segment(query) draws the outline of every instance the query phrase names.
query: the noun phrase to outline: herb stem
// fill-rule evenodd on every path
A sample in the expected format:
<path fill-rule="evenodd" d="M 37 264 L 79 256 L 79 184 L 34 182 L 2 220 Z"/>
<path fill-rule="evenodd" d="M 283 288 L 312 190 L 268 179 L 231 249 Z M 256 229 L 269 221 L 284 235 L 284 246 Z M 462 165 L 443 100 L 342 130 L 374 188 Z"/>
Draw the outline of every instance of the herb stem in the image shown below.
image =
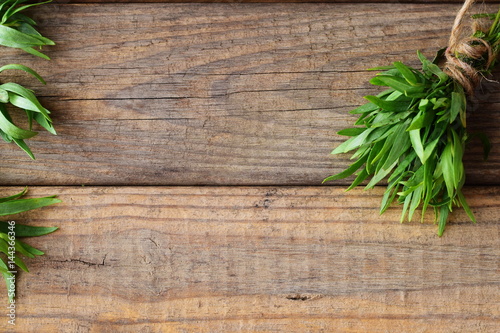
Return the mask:
<path fill-rule="evenodd" d="M 488 35 L 489 38 L 494 33 L 500 19 L 500 10 L 499 10 L 496 15 L 493 23 L 490 28 Z"/>

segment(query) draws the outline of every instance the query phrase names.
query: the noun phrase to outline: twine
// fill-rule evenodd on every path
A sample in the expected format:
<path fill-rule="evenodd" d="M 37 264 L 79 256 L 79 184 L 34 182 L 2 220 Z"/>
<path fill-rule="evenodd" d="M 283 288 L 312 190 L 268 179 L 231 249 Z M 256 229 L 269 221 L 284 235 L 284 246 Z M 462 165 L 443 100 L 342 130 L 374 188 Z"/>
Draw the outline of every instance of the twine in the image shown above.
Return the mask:
<path fill-rule="evenodd" d="M 457 14 L 450 36 L 448 47 L 445 52 L 446 62 L 444 69 L 445 72 L 463 86 L 469 96 L 473 96 L 475 88 L 479 85 L 481 79 L 480 70 L 488 69 L 496 56 L 493 53 L 491 45 L 481 38 L 469 37 L 463 37 L 465 28 L 464 17 L 475 2 L 475 0 L 466 0 L 464 4 Z M 471 62 L 474 60 L 485 60 L 483 68 L 475 68 L 469 63 L 465 61 L 467 59 Z M 484 31 L 484 28 L 479 25 L 476 21 L 472 28 L 474 33 L 479 30 Z"/>

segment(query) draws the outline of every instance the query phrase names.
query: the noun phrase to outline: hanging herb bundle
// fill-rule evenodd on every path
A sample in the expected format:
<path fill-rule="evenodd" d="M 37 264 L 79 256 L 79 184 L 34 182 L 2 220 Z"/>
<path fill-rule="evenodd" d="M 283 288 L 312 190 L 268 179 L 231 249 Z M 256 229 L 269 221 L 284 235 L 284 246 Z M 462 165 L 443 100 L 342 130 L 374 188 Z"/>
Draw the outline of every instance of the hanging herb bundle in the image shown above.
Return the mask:
<path fill-rule="evenodd" d="M 472 221 L 476 220 L 462 192 L 465 179 L 463 162 L 464 148 L 470 137 L 466 129 L 467 97 L 472 95 L 482 76 L 489 75 L 495 64 L 500 48 L 500 13 L 471 16 L 475 21 L 471 38 L 463 38 L 463 18 L 475 1 L 466 1 L 455 21 L 448 48 L 441 50 L 432 62 L 419 52 L 418 57 L 422 64 L 421 70 L 409 67 L 400 62 L 394 62 L 392 66 L 373 68 L 381 72 L 370 80 L 371 85 L 388 87 L 376 96 L 364 96 L 369 102 L 349 112 L 360 116 L 355 123 L 358 127 L 341 130 L 338 134 L 351 137 L 334 150 L 332 155 L 354 151 L 351 158 L 356 161 L 345 170 L 324 180 L 331 181 L 357 175 L 348 191 L 368 179 L 367 190 L 373 187 L 386 178 L 388 183 L 382 199 L 380 214 L 384 213 L 395 199 L 402 205 L 401 223 L 406 219 L 411 221 L 416 210 L 421 207 L 422 220 L 427 209 L 432 206 L 438 226 L 438 235 L 442 236 L 450 213 L 454 207 L 461 206 Z M 485 147 L 485 159 L 489 151 L 489 143 L 485 137 L 481 137 Z M 438 65 L 443 58 L 447 61 L 442 70 Z"/>
<path fill-rule="evenodd" d="M 33 159 L 35 158 L 25 141 L 37 134 L 32 127 L 34 121 L 49 132 L 55 134 L 49 111 L 40 104 L 33 91 L 13 82 L 0 83 L 0 136 L 7 142 L 14 142 Z M 53 41 L 42 36 L 35 28 L 36 22 L 20 12 L 26 9 L 43 3 L 20 5 L 27 0 L 0 0 L 0 45 L 21 49 L 29 53 L 45 59 L 50 59 L 35 48 L 47 45 L 54 45 Z M 0 251 L 6 255 L 6 259 L 0 257 L 0 270 L 6 282 L 9 301 L 12 302 L 15 295 L 14 282 L 16 270 L 16 266 L 27 272 L 28 268 L 19 255 L 31 258 L 45 253 L 17 239 L 23 237 L 41 236 L 56 231 L 56 227 L 36 227 L 17 224 L 13 221 L 0 222 Z M 12 215 L 61 202 L 53 196 L 40 198 L 21 199 L 28 191 L 26 189 L 15 195 L 0 198 L 0 216 Z M 29 73 L 45 85 L 45 81 L 32 69 L 19 64 L 8 64 L 0 68 L 0 73 L 6 70 L 19 70 Z M 14 124 L 10 112 L 21 111 L 25 114 L 28 128 L 22 128 Z"/>

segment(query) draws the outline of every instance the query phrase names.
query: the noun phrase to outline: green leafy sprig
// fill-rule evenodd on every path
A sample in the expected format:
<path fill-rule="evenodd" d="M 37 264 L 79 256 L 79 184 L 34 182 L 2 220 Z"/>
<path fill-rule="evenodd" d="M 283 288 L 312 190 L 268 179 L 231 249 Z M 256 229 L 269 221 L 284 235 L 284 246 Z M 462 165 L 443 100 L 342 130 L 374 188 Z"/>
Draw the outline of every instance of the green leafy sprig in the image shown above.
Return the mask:
<path fill-rule="evenodd" d="M 382 199 L 380 214 L 384 213 L 394 200 L 403 205 L 401 217 L 401 223 L 407 219 L 411 221 L 416 210 L 421 207 L 422 220 L 427 209 L 432 206 L 438 226 L 438 235 L 442 237 L 450 212 L 457 206 L 461 206 L 472 221 L 477 222 L 461 190 L 465 181 L 463 158 L 465 145 L 471 137 L 466 130 L 466 117 L 467 99 L 463 87 L 441 70 L 438 64 L 442 50 L 432 62 L 418 51 L 418 57 L 423 65 L 421 70 L 409 67 L 400 62 L 394 62 L 392 66 L 373 68 L 382 71 L 370 80 L 371 85 L 387 87 L 386 90 L 375 96 L 364 96 L 369 102 L 349 112 L 360 116 L 355 123 L 358 127 L 341 130 L 338 134 L 351 137 L 335 149 L 332 154 L 354 152 L 351 158 L 356 161 L 341 173 L 325 178 L 325 182 L 341 179 L 356 174 L 356 178 L 348 189 L 349 190 L 369 179 L 366 189 L 370 189 L 383 180 L 387 179 L 387 187 Z M 494 54 L 498 54 L 500 39 L 500 10 L 497 14 L 485 16 L 493 20 L 490 28 L 487 32 L 477 31 L 474 36 L 485 40 L 492 46 Z M 487 68 L 478 68 L 478 72 L 484 74 L 490 73 L 495 61 Z M 485 147 L 485 159 L 489 151 L 489 143 L 485 137 L 481 137 Z M 478 59 L 464 59 L 470 63 L 478 66 Z"/>
<path fill-rule="evenodd" d="M 30 258 L 44 254 L 45 253 L 19 240 L 19 238 L 26 237 L 42 236 L 55 231 L 58 227 L 36 227 L 13 223 L 12 221 L 8 222 L 0 221 L 0 252 L 5 254 L 8 260 L 0 257 L 0 270 L 6 282 L 8 291 L 11 284 L 9 280 L 13 278 L 16 270 L 16 266 L 27 272 L 29 271 L 26 265 L 21 258 L 20 254 Z M 57 199 L 53 196 L 40 198 L 21 199 L 27 192 L 27 187 L 22 191 L 12 196 L 0 198 L 0 216 L 12 215 L 43 207 L 61 202 L 61 200 Z M 8 292 L 9 300 L 13 299 L 14 293 Z"/>
<path fill-rule="evenodd" d="M 51 133 L 56 134 L 48 110 L 41 105 L 33 91 L 13 82 L 0 83 L 0 136 L 7 142 L 14 142 L 34 160 L 34 156 L 24 140 L 31 138 L 37 134 L 32 127 L 34 121 Z M 50 58 L 34 48 L 46 45 L 54 45 L 53 41 L 41 35 L 35 28 L 36 22 L 20 12 L 28 8 L 45 3 L 46 2 L 24 5 L 27 0 L 0 0 L 0 45 L 21 49 L 29 53 L 46 59 Z M 56 231 L 56 227 L 34 227 L 10 222 L 0 222 L 0 252 L 6 255 L 7 259 L 0 257 L 0 271 L 6 281 L 9 301 L 13 301 L 15 294 L 9 291 L 11 284 L 10 280 L 15 279 L 14 273 L 16 266 L 27 272 L 28 268 L 19 255 L 31 258 L 45 253 L 17 239 L 24 237 L 40 236 Z M 12 215 L 62 202 L 54 196 L 49 197 L 22 199 L 28 188 L 14 195 L 0 198 L 0 216 Z M 8 64 L 0 68 L 0 73 L 6 70 L 19 70 L 30 74 L 44 84 L 46 83 L 39 74 L 31 68 L 18 64 Z M 26 116 L 28 128 L 24 129 L 14 124 L 10 113 L 13 108 L 23 110 Z"/>
<path fill-rule="evenodd" d="M 48 60 L 50 58 L 36 49 L 46 45 L 56 45 L 53 41 L 41 35 L 35 28 L 37 22 L 20 12 L 31 7 L 51 2 L 49 1 L 20 6 L 20 4 L 27 2 L 29 0 L 4 0 L 0 2 L 0 45 L 21 49 L 29 53 L 43 58 Z"/>
<path fill-rule="evenodd" d="M 16 83 L 9 82 L 0 84 L 0 136 L 7 142 L 14 142 L 22 149 L 33 159 L 36 159 L 24 140 L 33 137 L 38 133 L 32 130 L 33 120 L 35 121 L 49 132 L 55 135 L 56 133 L 49 115 L 51 112 L 42 106 L 36 97 L 33 91 L 22 86 Z M 28 129 L 22 129 L 14 124 L 10 115 L 8 106 L 9 104 L 23 110 L 27 117 L 28 125 Z M 10 69 L 22 70 L 31 74 L 41 82 L 45 84 L 45 81 L 33 70 L 25 66 L 17 64 L 11 64 L 0 67 L 0 73 L 5 70 Z"/>

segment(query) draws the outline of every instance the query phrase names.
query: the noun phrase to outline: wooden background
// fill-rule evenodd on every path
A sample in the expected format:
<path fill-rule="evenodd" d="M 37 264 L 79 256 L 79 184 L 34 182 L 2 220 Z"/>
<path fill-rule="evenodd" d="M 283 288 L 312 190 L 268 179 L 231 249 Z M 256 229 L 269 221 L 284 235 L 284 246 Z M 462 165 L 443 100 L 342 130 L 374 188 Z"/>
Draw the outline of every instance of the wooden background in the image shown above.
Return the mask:
<path fill-rule="evenodd" d="M 396 204 L 382 217 L 377 214 L 383 189 L 344 191 L 350 179 L 324 186 L 321 179 L 346 167 L 348 158 L 328 155 L 343 139 L 335 134 L 356 119 L 346 112 L 363 102 L 362 96 L 376 91 L 366 82 L 373 74 L 364 69 L 400 60 L 417 67 L 416 49 L 429 56 L 445 44 L 460 1 L 383 1 L 336 3 L 142 3 L 137 1 L 59 1 L 31 10 L 43 33 L 58 44 L 45 49 L 51 62 L 3 48 L 3 63 L 20 63 L 36 68 L 49 84 L 43 87 L 25 75 L 15 80 L 35 89 L 43 104 L 52 111 L 59 136 L 42 133 L 29 142 L 38 159 L 32 162 L 15 146 L 3 144 L 0 166 L 2 193 L 12 193 L 29 184 L 32 196 L 58 194 L 64 203 L 20 215 L 17 223 L 61 227 L 55 234 L 27 241 L 47 252 L 45 256 L 27 261 L 31 271 L 18 277 L 17 326 L 8 325 L 6 316 L 0 323 L 1 332 L 498 332 L 500 325 L 500 130 L 500 90 L 497 83 L 484 84 L 469 113 L 470 130 L 487 132 L 493 144 L 490 160 L 483 162 L 480 143 L 472 143 L 466 155 L 467 185 L 464 191 L 479 222 L 474 226 L 460 209 L 453 213 L 444 237 L 438 238 L 430 215 L 425 223 L 398 224 L 400 209 Z M 495 4 L 476 6 L 477 10 L 496 11 Z M 1 80 L 13 79 L 7 72 Z"/>

